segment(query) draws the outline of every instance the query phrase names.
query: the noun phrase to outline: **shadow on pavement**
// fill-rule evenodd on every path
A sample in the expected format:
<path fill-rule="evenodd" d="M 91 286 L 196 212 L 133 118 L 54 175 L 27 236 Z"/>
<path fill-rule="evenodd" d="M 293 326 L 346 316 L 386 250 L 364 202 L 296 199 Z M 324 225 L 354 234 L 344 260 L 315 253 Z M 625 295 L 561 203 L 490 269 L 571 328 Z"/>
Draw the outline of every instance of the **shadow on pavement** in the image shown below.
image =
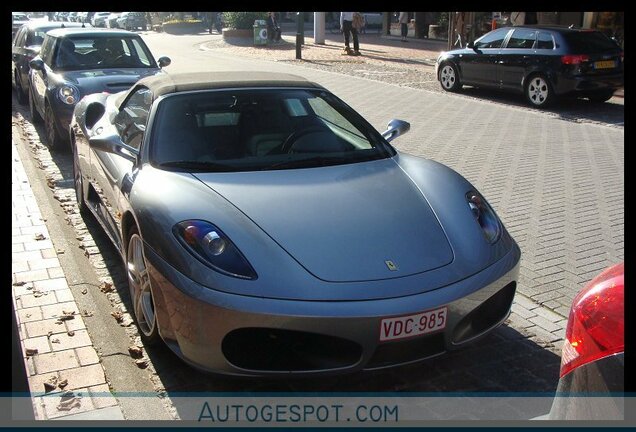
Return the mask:
<path fill-rule="evenodd" d="M 590 121 L 619 126 L 624 125 L 624 105 L 617 103 L 607 102 L 599 104 L 591 102 L 585 99 L 579 99 L 572 97 L 562 98 L 557 100 L 550 106 L 544 109 L 534 108 L 528 105 L 522 94 L 466 86 L 458 94 L 475 98 L 536 111 L 550 113 L 563 120 L 580 122 L 583 121 Z"/>

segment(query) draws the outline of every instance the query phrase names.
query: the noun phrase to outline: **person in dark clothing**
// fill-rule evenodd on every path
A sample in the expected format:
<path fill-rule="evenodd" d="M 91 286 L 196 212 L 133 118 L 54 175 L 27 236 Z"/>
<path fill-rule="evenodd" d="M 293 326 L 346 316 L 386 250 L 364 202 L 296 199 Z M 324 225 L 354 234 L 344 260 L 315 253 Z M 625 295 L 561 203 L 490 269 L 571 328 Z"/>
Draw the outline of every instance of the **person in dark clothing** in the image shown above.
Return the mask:
<path fill-rule="evenodd" d="M 360 55 L 359 49 L 358 30 L 353 25 L 353 16 L 354 12 L 341 12 L 340 19 L 340 28 L 344 35 L 344 40 L 345 46 L 343 54 L 354 55 Z M 353 40 L 353 45 L 354 47 L 353 52 L 350 47 L 350 33 Z"/>
<path fill-rule="evenodd" d="M 281 29 L 278 23 L 278 21 L 274 12 L 268 12 L 268 17 L 266 22 L 267 28 L 267 35 L 269 40 L 274 41 L 281 41 Z"/>

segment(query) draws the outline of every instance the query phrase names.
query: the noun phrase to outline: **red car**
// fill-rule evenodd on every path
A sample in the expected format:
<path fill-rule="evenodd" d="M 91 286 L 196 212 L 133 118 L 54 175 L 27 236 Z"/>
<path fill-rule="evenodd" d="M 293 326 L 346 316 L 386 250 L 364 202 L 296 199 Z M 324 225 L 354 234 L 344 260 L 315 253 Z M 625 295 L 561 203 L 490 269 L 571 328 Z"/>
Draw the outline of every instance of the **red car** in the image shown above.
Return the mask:
<path fill-rule="evenodd" d="M 565 341 L 562 350 L 560 377 L 555 397 L 548 419 L 555 420 L 572 420 L 577 419 L 600 420 L 624 419 L 624 262 L 607 269 L 597 276 L 574 298 L 567 325 Z"/>

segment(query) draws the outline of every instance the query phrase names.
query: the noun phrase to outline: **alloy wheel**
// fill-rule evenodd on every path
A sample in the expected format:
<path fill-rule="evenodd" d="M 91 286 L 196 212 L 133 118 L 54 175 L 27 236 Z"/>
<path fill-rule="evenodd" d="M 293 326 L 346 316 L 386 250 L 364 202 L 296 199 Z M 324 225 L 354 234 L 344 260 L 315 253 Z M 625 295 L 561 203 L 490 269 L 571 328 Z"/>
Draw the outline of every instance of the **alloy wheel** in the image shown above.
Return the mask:
<path fill-rule="evenodd" d="M 445 89 L 449 90 L 453 88 L 455 84 L 456 80 L 456 76 L 453 67 L 447 64 L 448 65 L 444 65 L 440 73 L 440 80 L 441 84 Z"/>
<path fill-rule="evenodd" d="M 140 331 L 145 338 L 152 339 L 156 337 L 156 319 L 154 303 L 151 291 L 150 280 L 143 251 L 143 242 L 140 236 L 134 231 L 129 242 L 127 254 L 127 269 L 130 293 L 135 316 Z"/>
<path fill-rule="evenodd" d="M 538 106 L 542 106 L 546 104 L 550 96 L 550 90 L 549 85 L 545 79 L 541 76 L 534 76 L 528 84 L 526 92 L 528 99 L 533 105 Z"/>

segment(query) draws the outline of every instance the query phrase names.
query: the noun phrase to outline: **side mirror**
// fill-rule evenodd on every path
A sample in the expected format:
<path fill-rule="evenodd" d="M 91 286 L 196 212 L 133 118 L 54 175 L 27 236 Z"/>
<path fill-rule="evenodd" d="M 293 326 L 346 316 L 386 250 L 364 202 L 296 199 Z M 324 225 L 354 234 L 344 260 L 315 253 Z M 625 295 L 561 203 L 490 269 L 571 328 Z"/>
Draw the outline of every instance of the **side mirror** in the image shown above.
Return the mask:
<path fill-rule="evenodd" d="M 473 49 L 475 49 L 475 46 L 473 41 L 469 41 L 466 45 L 466 48 Z"/>
<path fill-rule="evenodd" d="M 382 136 L 389 142 L 398 137 L 404 134 L 410 130 L 410 123 L 401 120 L 395 119 L 391 119 L 388 124 L 386 131 L 382 133 Z"/>
<path fill-rule="evenodd" d="M 163 56 L 158 59 L 158 64 L 160 68 L 162 68 L 170 65 L 171 64 L 171 60 L 170 58 L 166 56 Z"/>
<path fill-rule="evenodd" d="M 36 70 L 44 71 L 45 69 L 43 60 L 39 58 L 32 59 L 29 63 L 30 68 Z"/>
<path fill-rule="evenodd" d="M 102 151 L 118 155 L 131 162 L 136 163 L 139 154 L 138 150 L 122 142 L 120 138 L 117 134 L 106 134 L 100 135 L 99 130 L 95 132 L 98 134 L 93 136 L 89 139 L 89 146 L 93 149 Z"/>

